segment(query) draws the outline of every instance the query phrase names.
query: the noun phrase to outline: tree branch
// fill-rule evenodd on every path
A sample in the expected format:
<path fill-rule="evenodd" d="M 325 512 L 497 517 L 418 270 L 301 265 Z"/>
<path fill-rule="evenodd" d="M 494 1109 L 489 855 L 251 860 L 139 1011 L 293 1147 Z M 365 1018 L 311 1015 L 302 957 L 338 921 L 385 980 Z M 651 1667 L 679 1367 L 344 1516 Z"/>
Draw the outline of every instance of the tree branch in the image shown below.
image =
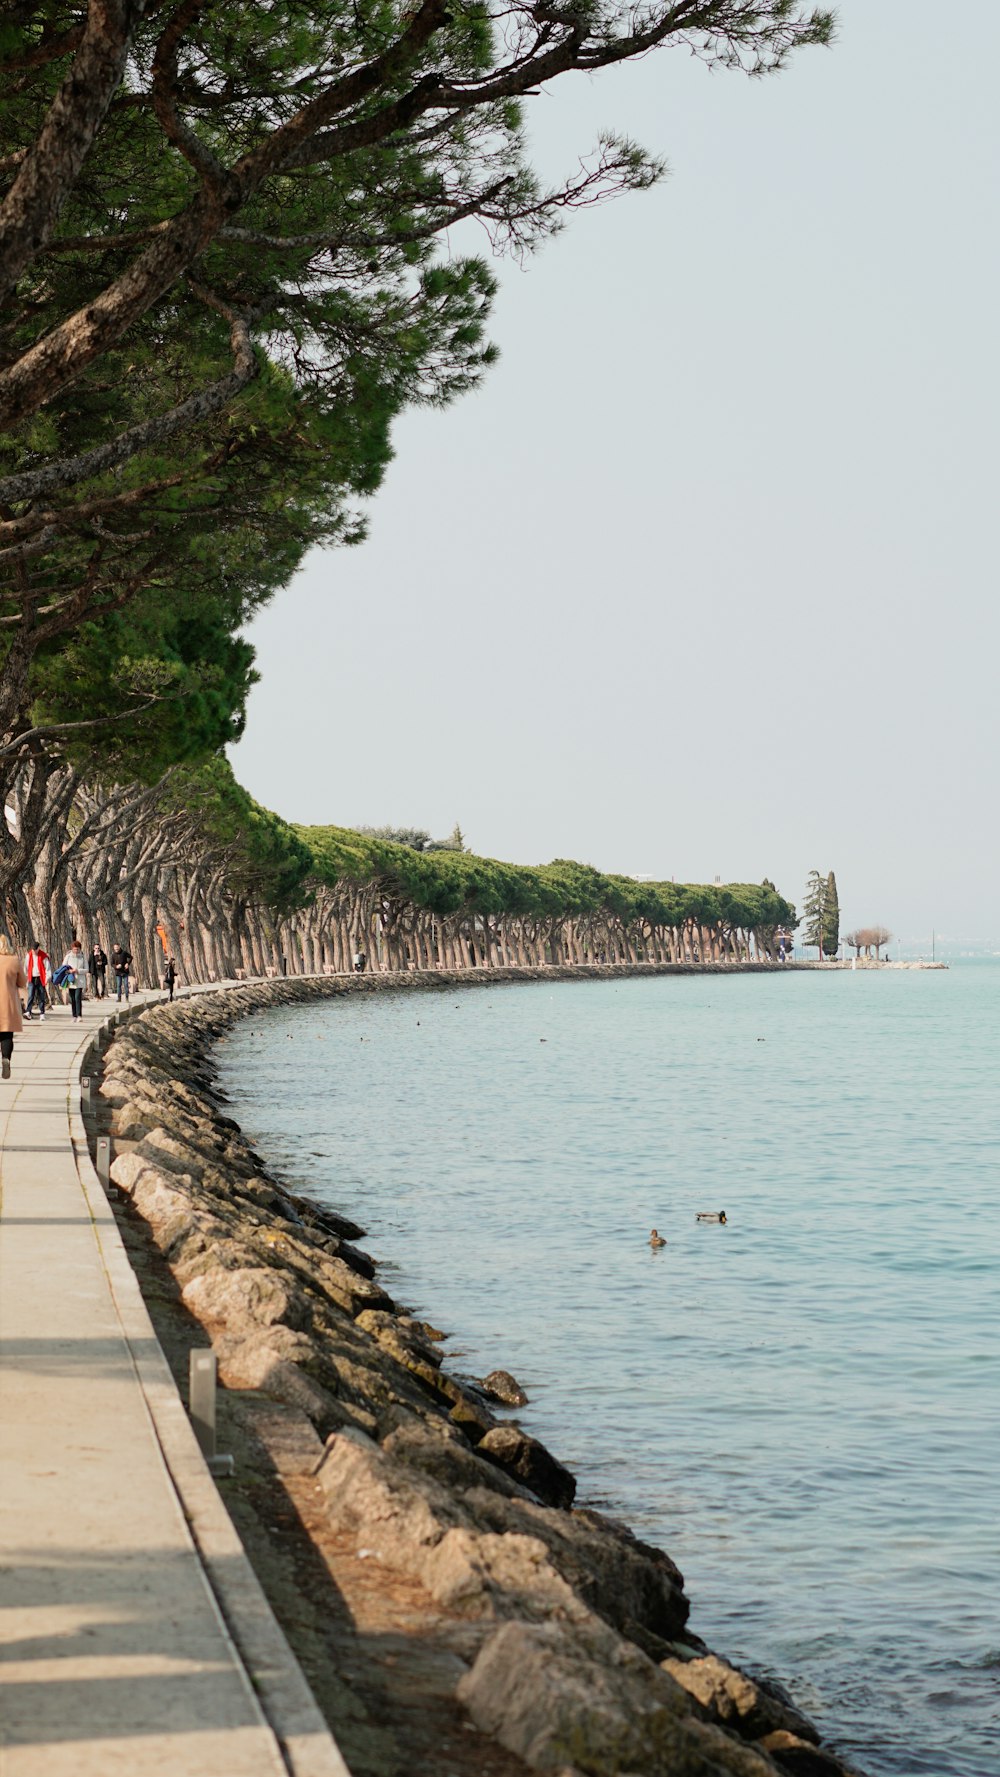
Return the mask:
<path fill-rule="evenodd" d="M 70 71 L 53 100 L 39 134 L 26 155 L 0 209 L 0 299 L 9 293 L 48 237 L 83 164 L 124 71 L 133 33 L 145 9 L 144 0 L 90 0 L 87 20 Z"/>
<path fill-rule="evenodd" d="M 166 413 L 132 427 L 106 443 L 87 452 L 0 480 L 0 501 L 11 503 L 35 498 L 110 470 L 147 448 L 158 446 L 179 432 L 197 425 L 226 407 L 258 374 L 250 329 L 255 313 L 238 313 L 200 286 L 191 284 L 199 298 L 229 320 L 233 368 L 230 373 Z"/>

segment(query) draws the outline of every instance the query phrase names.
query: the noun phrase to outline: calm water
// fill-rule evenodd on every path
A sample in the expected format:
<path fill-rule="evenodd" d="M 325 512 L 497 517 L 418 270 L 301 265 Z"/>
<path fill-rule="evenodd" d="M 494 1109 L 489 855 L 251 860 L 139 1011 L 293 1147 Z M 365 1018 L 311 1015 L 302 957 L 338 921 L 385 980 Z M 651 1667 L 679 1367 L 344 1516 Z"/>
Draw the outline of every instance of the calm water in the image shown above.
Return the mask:
<path fill-rule="evenodd" d="M 692 1627 L 733 1659 L 780 1674 L 838 1747 L 876 1774 L 994 1777 L 1000 1772 L 1000 1339 L 997 1214 L 1000 1177 L 1000 964 L 980 963 L 941 973 L 834 973 L 539 984 L 343 1001 L 260 1016 L 241 1025 L 218 1052 L 235 1115 L 280 1171 L 362 1222 L 389 1291 L 451 1332 L 451 1365 L 472 1375 L 509 1367 L 532 1397 L 522 1421 L 576 1470 L 582 1500 L 611 1507 L 680 1562 L 693 1604 Z M 728 1226 L 697 1226 L 696 1211 L 726 1209 Z M 654 1254 L 645 1243 L 654 1224 L 669 1244 Z"/>

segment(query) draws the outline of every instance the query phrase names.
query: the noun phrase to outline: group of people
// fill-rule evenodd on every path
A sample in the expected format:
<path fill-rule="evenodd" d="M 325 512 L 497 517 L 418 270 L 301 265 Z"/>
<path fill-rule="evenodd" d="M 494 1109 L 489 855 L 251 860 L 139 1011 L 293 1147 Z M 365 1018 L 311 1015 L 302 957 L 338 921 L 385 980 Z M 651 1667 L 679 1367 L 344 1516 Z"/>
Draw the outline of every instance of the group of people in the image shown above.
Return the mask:
<path fill-rule="evenodd" d="M 92 998 L 107 997 L 108 956 L 100 944 L 96 944 L 85 961 L 81 940 L 75 938 L 60 964 L 54 967 L 50 956 L 42 946 L 31 946 L 26 955 L 24 969 L 27 1000 L 22 1009 L 29 1020 L 37 1014 L 43 1020 L 53 988 L 67 991 L 74 1020 L 81 1017 L 85 974 L 90 976 Z M 133 956 L 125 947 L 117 943 L 113 948 L 110 964 L 118 1000 L 128 1000 Z"/>
<path fill-rule="evenodd" d="M 107 979 L 110 966 L 118 1001 L 129 999 L 133 960 L 131 952 L 122 944 L 114 944 L 110 958 L 98 942 L 86 958 L 81 941 L 74 938 L 61 963 L 54 967 L 49 953 L 40 945 L 32 944 L 22 962 L 5 933 L 0 932 L 0 1078 L 10 1078 L 14 1036 L 23 1029 L 23 1018 L 44 1020 L 55 989 L 66 992 L 74 1021 L 83 1018 L 82 1004 L 86 976 L 90 977 L 92 998 L 101 999 L 108 996 Z M 178 972 L 173 955 L 166 959 L 163 983 L 172 1002 Z"/>

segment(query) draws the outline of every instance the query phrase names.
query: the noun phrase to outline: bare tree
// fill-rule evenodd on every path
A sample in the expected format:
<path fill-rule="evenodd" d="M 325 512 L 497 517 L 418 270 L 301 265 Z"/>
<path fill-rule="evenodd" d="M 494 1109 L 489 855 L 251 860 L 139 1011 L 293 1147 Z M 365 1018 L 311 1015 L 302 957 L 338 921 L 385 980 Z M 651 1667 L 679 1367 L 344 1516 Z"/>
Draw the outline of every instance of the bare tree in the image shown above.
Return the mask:
<path fill-rule="evenodd" d="M 874 950 L 876 962 L 880 960 L 880 951 L 890 942 L 893 935 L 888 929 L 882 926 L 873 925 L 869 927 L 862 927 L 845 934 L 844 942 L 853 948 L 857 956 L 863 951 L 869 958 Z"/>

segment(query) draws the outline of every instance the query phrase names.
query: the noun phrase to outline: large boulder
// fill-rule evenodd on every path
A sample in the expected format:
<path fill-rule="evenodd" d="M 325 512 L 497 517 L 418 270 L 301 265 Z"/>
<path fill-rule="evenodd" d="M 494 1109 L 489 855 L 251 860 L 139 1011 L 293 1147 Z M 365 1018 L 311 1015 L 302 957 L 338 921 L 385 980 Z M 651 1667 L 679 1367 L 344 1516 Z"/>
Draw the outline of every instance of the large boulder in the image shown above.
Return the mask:
<path fill-rule="evenodd" d="M 221 1267 L 200 1272 L 185 1285 L 181 1293 L 183 1303 L 204 1325 L 221 1324 L 232 1335 L 244 1336 L 255 1327 L 283 1323 L 297 1329 L 307 1327 L 311 1318 L 308 1300 L 285 1276 L 261 1266 L 227 1270 Z"/>
<path fill-rule="evenodd" d="M 694 1718 L 689 1698 L 670 1676 L 606 1625 L 592 1621 L 578 1625 L 509 1623 L 489 1637 L 456 1692 L 478 1730 L 491 1735 L 536 1770 L 555 1771 L 569 1766 L 589 1777 L 618 1777 L 622 1772 L 647 1777 L 776 1777 L 769 1759 Z"/>
<path fill-rule="evenodd" d="M 549 1560 L 547 1547 L 538 1537 L 508 1532 L 496 1534 L 479 1530 L 456 1490 L 384 1453 L 371 1441 L 346 1430 L 330 1438 L 317 1478 L 326 1498 L 328 1515 L 338 1528 L 349 1531 L 385 1563 L 418 1579 L 432 1597 L 455 1613 L 480 1620 L 509 1617 L 589 1619 L 589 1611 Z"/>
<path fill-rule="evenodd" d="M 150 1226 L 157 1245 L 164 1250 L 196 1224 L 196 1212 L 192 1195 L 195 1180 L 182 1174 L 165 1174 L 133 1152 L 115 1157 L 110 1169 L 110 1177 L 117 1187 L 131 1197 L 136 1208 Z"/>
<path fill-rule="evenodd" d="M 544 1445 L 513 1425 L 494 1426 L 482 1439 L 478 1446 L 480 1453 L 506 1470 L 545 1503 L 558 1507 L 570 1507 L 575 1496 L 576 1481 L 571 1472 L 553 1456 Z"/>

